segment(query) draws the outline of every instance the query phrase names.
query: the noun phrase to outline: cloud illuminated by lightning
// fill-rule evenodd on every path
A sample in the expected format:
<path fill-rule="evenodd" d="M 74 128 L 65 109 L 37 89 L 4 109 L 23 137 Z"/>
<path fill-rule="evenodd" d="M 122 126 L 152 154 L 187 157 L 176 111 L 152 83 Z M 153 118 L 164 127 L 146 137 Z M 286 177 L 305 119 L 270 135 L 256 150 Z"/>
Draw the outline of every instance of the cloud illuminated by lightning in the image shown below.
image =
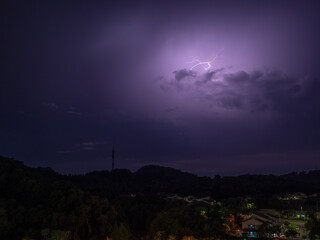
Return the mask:
<path fill-rule="evenodd" d="M 194 63 L 190 68 L 189 70 L 193 70 L 195 68 L 199 66 L 203 68 L 206 72 L 207 71 L 212 68 L 212 63 L 218 58 L 218 54 L 216 54 L 211 60 L 207 61 L 202 61 L 198 59 L 196 59 L 188 63 Z M 223 47 L 219 52 L 219 53 L 223 51 L 224 49 Z"/>
<path fill-rule="evenodd" d="M 193 65 L 190 69 L 191 70 L 193 70 L 195 67 L 200 66 L 206 71 L 207 71 L 212 67 L 211 63 L 212 63 L 216 60 L 217 56 L 215 56 L 212 60 L 208 61 L 201 61 L 198 59 L 193 60 L 195 61 L 191 61 L 197 63 Z"/>

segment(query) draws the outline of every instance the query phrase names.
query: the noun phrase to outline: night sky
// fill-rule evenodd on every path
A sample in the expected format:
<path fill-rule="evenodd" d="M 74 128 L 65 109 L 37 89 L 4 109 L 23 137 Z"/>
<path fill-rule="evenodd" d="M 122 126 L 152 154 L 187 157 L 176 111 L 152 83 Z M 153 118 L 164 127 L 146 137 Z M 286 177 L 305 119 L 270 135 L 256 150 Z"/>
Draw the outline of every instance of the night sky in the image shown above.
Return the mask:
<path fill-rule="evenodd" d="M 1 1 L 1 40 L 0 131 L 0 155 L 23 161 L 29 166 L 48 166 L 62 173 L 83 173 L 95 170 L 111 170 L 111 150 L 114 145 L 116 153 L 116 167 L 134 170 L 149 164 L 172 167 L 201 175 L 235 175 L 247 173 L 279 174 L 293 171 L 312 170 L 319 167 L 320 145 L 320 1 L 145 1 L 10 1 Z"/>

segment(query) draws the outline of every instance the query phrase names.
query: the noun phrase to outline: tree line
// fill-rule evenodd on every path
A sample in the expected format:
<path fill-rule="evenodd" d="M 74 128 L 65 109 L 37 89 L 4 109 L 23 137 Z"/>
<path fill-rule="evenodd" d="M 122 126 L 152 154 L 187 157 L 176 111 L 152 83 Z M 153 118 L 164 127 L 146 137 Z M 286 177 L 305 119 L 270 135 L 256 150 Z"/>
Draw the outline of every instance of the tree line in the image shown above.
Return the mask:
<path fill-rule="evenodd" d="M 82 239 L 105 240 L 107 236 L 118 240 L 141 239 L 188 239 L 233 239 L 241 221 L 240 214 L 249 210 L 242 200 L 233 197 L 250 193 L 258 193 L 255 200 L 258 207 L 265 207 L 265 203 L 274 206 L 280 203 L 271 198 L 266 198 L 259 194 L 259 186 L 270 180 L 286 182 L 275 190 L 270 188 L 270 193 L 286 189 L 286 191 L 300 189 L 289 185 L 297 181 L 278 178 L 274 176 L 261 176 L 219 177 L 211 178 L 198 176 L 173 169 L 151 166 L 143 168 L 133 174 L 128 170 L 101 171 L 89 173 L 84 175 L 66 176 L 55 172 L 49 168 L 31 168 L 18 161 L 0 156 L 0 239 L 13 239 L 78 240 Z M 181 195 L 208 196 L 216 197 L 217 202 L 213 205 L 204 204 L 191 205 L 183 201 L 168 201 L 163 197 L 164 193 L 177 193 Z M 316 217 L 307 224 L 311 229 L 318 229 L 318 221 Z M 235 189 L 243 187 L 252 189 L 240 191 Z M 313 185 L 306 191 L 310 191 L 317 186 Z M 230 218 L 234 219 L 231 225 Z M 236 178 L 239 183 L 235 184 Z"/>

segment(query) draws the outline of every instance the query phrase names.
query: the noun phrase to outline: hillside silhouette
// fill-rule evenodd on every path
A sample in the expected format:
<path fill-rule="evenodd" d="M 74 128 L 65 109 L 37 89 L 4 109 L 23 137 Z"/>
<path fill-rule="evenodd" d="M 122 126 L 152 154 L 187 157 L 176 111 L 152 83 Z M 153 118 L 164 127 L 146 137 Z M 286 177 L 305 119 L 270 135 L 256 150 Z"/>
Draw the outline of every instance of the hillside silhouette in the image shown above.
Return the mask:
<path fill-rule="evenodd" d="M 81 175 L 62 175 L 49 168 L 38 167 L 36 168 L 25 166 L 22 162 L 0 156 L 0 239 L 59 239 L 105 239 L 107 235 L 117 239 L 145 239 L 154 236 L 161 230 L 165 237 L 173 233 L 181 239 L 186 231 L 200 238 L 210 236 L 216 239 L 233 239 L 225 235 L 223 221 L 231 212 L 240 213 L 245 210 L 246 196 L 250 194 L 259 208 L 266 208 L 285 209 L 291 206 L 275 198 L 273 194 L 293 193 L 298 192 L 309 194 L 320 192 L 320 171 L 314 171 L 288 174 L 280 176 L 268 175 L 244 175 L 236 177 L 202 177 L 171 168 L 155 166 L 145 166 L 135 172 L 124 169 L 116 169 L 112 171 L 96 171 Z M 213 199 L 219 201 L 219 205 L 211 205 L 203 204 L 191 205 L 185 200 L 168 201 L 167 197 L 173 194 L 180 196 L 189 196 L 200 197 L 209 196 Z M 204 219 L 199 213 L 204 210 L 208 211 L 208 216 Z M 304 207 L 312 206 L 311 202 Z M 180 224 L 173 224 L 173 220 Z"/>
<path fill-rule="evenodd" d="M 25 166 L 22 162 L 7 158 L 1 156 L 0 160 L 1 166 L 1 173 L 5 174 L 11 171 L 19 169 L 24 171 L 34 177 L 36 181 L 45 183 L 54 180 L 65 181 L 81 189 L 97 195 L 104 196 L 130 195 L 139 193 L 155 195 L 158 194 L 177 194 L 183 196 L 192 195 L 196 197 L 202 197 L 209 196 L 215 199 L 222 199 L 230 197 L 244 197 L 250 195 L 254 196 L 259 195 L 269 195 L 273 194 L 301 192 L 307 194 L 317 193 L 320 192 L 320 171 L 299 172 L 295 172 L 278 176 L 274 175 L 254 175 L 250 174 L 228 177 L 230 176 L 220 177 L 218 174 L 215 178 L 206 177 L 202 177 L 172 168 L 152 165 L 145 166 L 134 172 L 127 169 L 116 169 L 112 171 L 96 171 L 85 174 L 73 175 L 63 175 L 56 172 L 49 168 L 34 168 Z M 9 177 L 14 179 L 14 176 Z"/>
<path fill-rule="evenodd" d="M 285 192 L 301 192 L 306 194 L 310 194 L 320 192 L 320 171 L 313 171 L 287 174 L 278 176 L 272 175 L 252 175 L 250 174 L 233 177 L 223 177 L 217 176 L 213 178 L 207 177 L 201 177 L 172 168 L 150 165 L 141 168 L 137 171 L 133 173 L 126 169 L 116 169 L 113 171 L 97 171 L 82 175 L 72 175 L 74 176 L 65 177 L 79 187 L 92 193 L 104 196 L 110 196 L 116 194 L 124 194 L 128 195 L 137 193 L 150 194 L 158 194 L 162 193 L 173 194 L 184 196 L 192 195 L 198 197 L 202 197 L 209 196 L 215 199 L 221 199 L 231 197 L 244 197 L 248 195 L 266 195 L 277 194 Z"/>

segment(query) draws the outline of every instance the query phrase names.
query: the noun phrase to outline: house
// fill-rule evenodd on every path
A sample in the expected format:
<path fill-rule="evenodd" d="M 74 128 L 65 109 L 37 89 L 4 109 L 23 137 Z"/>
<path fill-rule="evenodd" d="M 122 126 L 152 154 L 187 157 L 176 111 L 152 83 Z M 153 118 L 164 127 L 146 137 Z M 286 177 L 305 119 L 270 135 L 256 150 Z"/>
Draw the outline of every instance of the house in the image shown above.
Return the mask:
<path fill-rule="evenodd" d="M 258 237 L 257 231 L 264 223 L 264 221 L 258 218 L 254 217 L 250 217 L 242 222 L 242 230 L 245 236 L 246 235 L 248 237 Z"/>
<path fill-rule="evenodd" d="M 242 231 L 244 236 L 251 237 L 258 237 L 258 233 L 257 233 L 259 229 L 262 225 L 270 225 L 274 226 L 279 225 L 279 214 L 275 210 L 269 209 L 261 209 L 263 210 L 255 211 L 251 212 L 249 215 L 245 216 L 245 220 L 242 223 Z"/>

